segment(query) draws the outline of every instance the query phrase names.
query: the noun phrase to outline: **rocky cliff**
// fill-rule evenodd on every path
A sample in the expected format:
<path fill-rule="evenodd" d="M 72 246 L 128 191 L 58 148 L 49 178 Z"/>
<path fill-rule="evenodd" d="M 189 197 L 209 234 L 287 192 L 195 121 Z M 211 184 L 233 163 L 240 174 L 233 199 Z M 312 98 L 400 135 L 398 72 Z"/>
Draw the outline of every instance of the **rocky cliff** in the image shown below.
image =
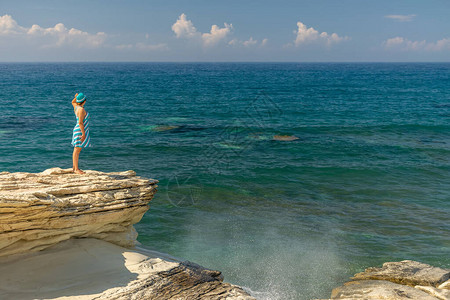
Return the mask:
<path fill-rule="evenodd" d="M 136 247 L 137 233 L 132 225 L 140 221 L 156 191 L 158 181 L 139 177 L 132 171 L 109 173 L 88 170 L 84 175 L 73 174 L 70 169 L 51 168 L 40 173 L 0 173 L 0 299 L 208 299 L 254 299 L 239 287 L 223 282 L 223 277 L 219 271 L 209 270 L 191 262 L 179 260 L 168 255 Z"/>
<path fill-rule="evenodd" d="M 85 175 L 80 176 L 72 173 L 70 169 L 51 168 L 41 173 L 12 173 L 4 172 L 0 173 L 0 256 L 30 251 L 42 250 L 61 241 L 76 237 L 89 237 L 101 239 L 125 247 L 131 247 L 135 245 L 137 234 L 132 224 L 139 222 L 148 208 L 148 204 L 156 191 L 158 181 L 139 177 L 132 171 L 113 173 L 105 173 L 94 171 L 86 171 Z"/>

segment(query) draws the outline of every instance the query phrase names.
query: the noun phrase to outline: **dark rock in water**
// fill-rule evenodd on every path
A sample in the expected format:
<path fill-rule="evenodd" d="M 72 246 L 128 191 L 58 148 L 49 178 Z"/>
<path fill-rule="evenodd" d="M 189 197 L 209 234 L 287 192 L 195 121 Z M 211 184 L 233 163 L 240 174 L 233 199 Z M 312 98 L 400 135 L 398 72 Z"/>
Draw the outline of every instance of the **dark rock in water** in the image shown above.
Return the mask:
<path fill-rule="evenodd" d="M 273 137 L 269 135 L 266 134 L 266 135 L 261 132 L 255 132 L 248 134 L 248 138 L 252 140 L 261 141 L 263 141 L 273 139 Z"/>
<path fill-rule="evenodd" d="M 377 267 L 368 268 L 363 272 L 355 274 L 352 281 L 346 283 L 342 286 L 332 290 L 331 299 L 390 299 L 394 300 L 401 299 L 435 300 L 439 299 L 443 300 L 450 299 L 450 270 L 431 266 L 423 263 L 407 260 L 397 262 L 385 262 L 381 268 Z"/>
<path fill-rule="evenodd" d="M 298 140 L 299 138 L 295 136 L 291 135 L 274 135 L 273 138 L 273 140 L 282 141 L 291 141 Z"/>
<path fill-rule="evenodd" d="M 153 131 L 157 131 L 157 132 L 173 130 L 174 129 L 176 129 L 180 126 L 174 125 L 159 125 L 155 127 L 154 126 Z"/>
<path fill-rule="evenodd" d="M 175 128 L 170 132 L 177 133 L 181 133 L 195 131 L 199 131 L 207 129 L 203 127 L 198 127 L 186 125 L 181 125 L 176 128 Z"/>
<path fill-rule="evenodd" d="M 49 125 L 50 123 L 54 123 L 55 119 L 50 116 L 43 117 L 39 117 L 27 116 L 26 118 L 19 116 L 11 115 L 13 116 L 5 116 L 0 119 L 0 129 L 11 129 L 17 131 L 25 131 L 38 129 Z"/>
<path fill-rule="evenodd" d="M 443 103 L 442 104 L 438 104 L 432 105 L 436 108 L 446 108 L 450 107 L 450 103 Z"/>
<path fill-rule="evenodd" d="M 150 126 L 146 126 L 142 127 L 145 131 L 146 130 L 150 129 L 151 131 L 158 132 L 170 131 L 172 133 L 181 133 L 195 131 L 199 131 L 204 130 L 207 128 L 185 125 L 154 125 Z"/>

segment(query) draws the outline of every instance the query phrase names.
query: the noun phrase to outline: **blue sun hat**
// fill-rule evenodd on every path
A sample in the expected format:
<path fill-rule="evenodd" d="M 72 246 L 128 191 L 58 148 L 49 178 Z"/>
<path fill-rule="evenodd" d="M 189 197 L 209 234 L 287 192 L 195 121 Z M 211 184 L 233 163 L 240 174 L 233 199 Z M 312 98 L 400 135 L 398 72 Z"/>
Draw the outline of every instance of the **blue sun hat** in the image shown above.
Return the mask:
<path fill-rule="evenodd" d="M 79 93 L 76 98 L 76 102 L 79 103 L 81 103 L 85 101 L 86 100 L 86 96 L 82 93 Z"/>

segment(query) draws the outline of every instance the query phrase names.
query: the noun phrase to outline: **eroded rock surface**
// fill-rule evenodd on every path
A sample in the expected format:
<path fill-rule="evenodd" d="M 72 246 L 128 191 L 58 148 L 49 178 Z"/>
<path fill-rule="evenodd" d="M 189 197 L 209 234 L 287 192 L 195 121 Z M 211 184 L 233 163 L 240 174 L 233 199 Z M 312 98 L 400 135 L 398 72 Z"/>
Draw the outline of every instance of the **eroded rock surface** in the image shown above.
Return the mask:
<path fill-rule="evenodd" d="M 255 300 L 238 286 L 223 282 L 223 277 L 219 271 L 210 270 L 190 262 L 184 262 L 169 255 L 135 247 L 137 234 L 132 225 L 140 221 L 156 191 L 158 180 L 140 178 L 132 171 L 108 173 L 87 170 L 85 175 L 74 174 L 71 169 L 52 168 L 39 173 L 0 173 L 0 299 L 53 299 L 80 300 L 103 299 L 204 299 Z"/>
<path fill-rule="evenodd" d="M 132 225 L 139 222 L 148 208 L 148 204 L 156 191 L 158 180 L 140 178 L 132 171 L 112 173 L 106 173 L 94 171 L 88 171 L 83 175 L 74 174 L 68 169 L 52 168 L 40 173 L 12 173 L 4 172 L 0 173 L 0 256 L 40 250 L 73 237 L 91 237 L 101 239 L 125 247 L 135 246 L 137 234 Z"/>
<path fill-rule="evenodd" d="M 155 300 L 178 299 L 196 299 L 217 300 L 221 299 L 234 300 L 256 300 L 239 287 L 228 283 L 223 283 L 223 277 L 219 271 L 209 270 L 188 261 L 179 263 L 176 267 L 169 270 L 160 272 L 148 277 L 134 282 L 124 287 L 105 292 L 98 299 L 108 299 L 112 300 L 129 299 L 151 299 Z"/>
<path fill-rule="evenodd" d="M 409 286 L 398 284 L 383 280 L 363 280 L 361 281 L 352 281 L 345 284 L 344 286 L 334 289 L 331 296 L 332 299 L 390 299 L 394 300 L 413 299 L 432 300 L 436 300 L 436 298 L 421 290 Z"/>
<path fill-rule="evenodd" d="M 337 288 L 332 291 L 331 299 L 386 299 L 399 300 L 403 299 L 434 300 L 450 300 L 450 284 L 448 284 L 450 275 L 450 270 L 435 267 L 422 263 L 409 260 L 397 262 L 385 262 L 381 268 L 375 267 L 367 269 L 363 272 L 355 274 L 351 281 Z"/>
<path fill-rule="evenodd" d="M 386 280 L 397 283 L 412 286 L 419 285 L 432 286 L 436 287 L 450 278 L 450 271 L 435 267 L 419 262 L 409 260 L 405 260 L 400 262 L 385 262 L 381 268 L 369 268 L 362 272 L 354 275 L 353 279 L 358 280 L 370 279 L 381 280 Z"/>

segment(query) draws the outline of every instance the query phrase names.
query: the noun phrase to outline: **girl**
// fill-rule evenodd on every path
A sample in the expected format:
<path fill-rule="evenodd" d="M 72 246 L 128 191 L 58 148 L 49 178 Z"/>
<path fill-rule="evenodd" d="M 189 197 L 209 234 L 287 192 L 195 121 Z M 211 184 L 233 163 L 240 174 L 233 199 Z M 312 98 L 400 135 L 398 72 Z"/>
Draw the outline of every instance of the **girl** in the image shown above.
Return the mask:
<path fill-rule="evenodd" d="M 75 126 L 73 130 L 72 145 L 74 146 L 73 157 L 73 172 L 79 174 L 84 174 L 84 172 L 78 168 L 78 164 L 79 156 L 81 149 L 90 146 L 89 123 L 89 113 L 85 112 L 84 106 L 86 102 L 86 96 L 82 93 L 77 93 L 72 101 L 72 103 L 77 120 L 77 124 Z"/>

